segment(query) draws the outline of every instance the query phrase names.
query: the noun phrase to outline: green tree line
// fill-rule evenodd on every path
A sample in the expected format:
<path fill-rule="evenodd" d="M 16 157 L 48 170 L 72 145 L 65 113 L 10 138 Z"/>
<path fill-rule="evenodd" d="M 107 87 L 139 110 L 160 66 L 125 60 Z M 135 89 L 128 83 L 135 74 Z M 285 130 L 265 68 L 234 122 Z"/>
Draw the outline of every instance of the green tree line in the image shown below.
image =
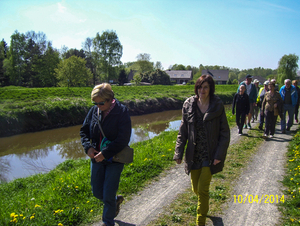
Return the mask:
<path fill-rule="evenodd" d="M 170 77 L 165 73 L 160 61 L 155 62 L 151 62 L 150 54 L 146 53 L 137 54 L 136 61 L 123 63 L 120 60 L 123 53 L 123 47 L 115 31 L 106 30 L 99 35 L 99 31 L 94 38 L 88 37 L 82 44 L 82 49 L 69 49 L 65 45 L 59 50 L 54 48 L 51 41 L 47 40 L 46 35 L 42 32 L 29 31 L 25 34 L 15 31 L 11 36 L 10 45 L 3 38 L 0 44 L 0 86 L 7 86 L 11 85 L 29 87 L 55 87 L 59 86 L 70 87 L 91 86 L 103 82 L 118 83 L 122 85 L 127 82 L 133 82 L 136 84 L 143 82 L 154 84 L 171 84 Z M 178 64 L 170 65 L 168 69 L 175 70 L 191 70 L 193 77 L 191 83 L 201 76 L 203 70 L 229 70 L 229 75 L 228 84 L 237 83 L 237 81 L 249 74 L 266 78 L 276 78 L 282 84 L 285 78 L 295 79 L 297 73 L 299 57 L 294 54 L 285 55 L 279 60 L 277 69 L 273 69 L 258 67 L 258 68 L 239 70 L 239 69 L 216 65 L 212 66 L 205 66 L 201 64 L 197 67 L 189 65 Z"/>

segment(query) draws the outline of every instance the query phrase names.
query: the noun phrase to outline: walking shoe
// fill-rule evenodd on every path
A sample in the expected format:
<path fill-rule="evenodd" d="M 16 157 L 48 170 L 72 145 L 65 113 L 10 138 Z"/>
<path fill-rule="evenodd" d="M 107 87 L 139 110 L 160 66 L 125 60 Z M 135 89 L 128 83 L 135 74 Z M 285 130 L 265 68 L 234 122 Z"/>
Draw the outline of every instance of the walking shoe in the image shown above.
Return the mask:
<path fill-rule="evenodd" d="M 247 129 L 247 125 L 245 124 L 243 128 L 246 129 Z"/>
<path fill-rule="evenodd" d="M 267 134 L 263 134 L 265 135 L 261 136 L 265 139 L 267 138 Z"/>
<path fill-rule="evenodd" d="M 290 131 L 290 127 L 287 127 L 286 131 Z"/>
<path fill-rule="evenodd" d="M 251 129 L 251 126 L 249 122 L 248 125 L 248 129 Z"/>
<path fill-rule="evenodd" d="M 239 132 L 239 136 L 242 136 L 244 134 L 240 133 Z"/>
<path fill-rule="evenodd" d="M 123 196 L 119 195 L 118 194 L 116 201 L 116 211 L 115 218 L 119 213 L 120 209 L 120 205 L 124 200 Z"/>

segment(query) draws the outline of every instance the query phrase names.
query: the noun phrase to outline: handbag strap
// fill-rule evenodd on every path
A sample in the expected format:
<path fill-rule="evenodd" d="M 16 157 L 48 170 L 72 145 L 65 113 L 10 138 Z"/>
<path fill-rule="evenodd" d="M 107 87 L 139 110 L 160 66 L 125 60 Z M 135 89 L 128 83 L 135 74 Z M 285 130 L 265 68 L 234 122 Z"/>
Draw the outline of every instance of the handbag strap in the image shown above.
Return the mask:
<path fill-rule="evenodd" d="M 105 136 L 105 135 L 101 126 L 99 118 L 100 117 L 99 108 L 98 108 L 97 112 L 98 118 L 97 116 L 98 124 L 99 128 L 103 136 L 104 138 Z"/>

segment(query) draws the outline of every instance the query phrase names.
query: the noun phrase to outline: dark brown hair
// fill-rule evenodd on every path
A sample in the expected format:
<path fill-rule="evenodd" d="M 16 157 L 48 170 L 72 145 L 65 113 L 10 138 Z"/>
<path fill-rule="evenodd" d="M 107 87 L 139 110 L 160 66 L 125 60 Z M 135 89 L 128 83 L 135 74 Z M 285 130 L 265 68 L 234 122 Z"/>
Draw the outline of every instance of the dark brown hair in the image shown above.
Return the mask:
<path fill-rule="evenodd" d="M 199 99 L 198 90 L 201 87 L 204 82 L 207 82 L 209 84 L 210 90 L 209 95 L 211 98 L 214 94 L 215 90 L 215 83 L 211 75 L 206 74 L 201 76 L 197 79 L 197 80 L 195 84 L 195 93 Z"/>

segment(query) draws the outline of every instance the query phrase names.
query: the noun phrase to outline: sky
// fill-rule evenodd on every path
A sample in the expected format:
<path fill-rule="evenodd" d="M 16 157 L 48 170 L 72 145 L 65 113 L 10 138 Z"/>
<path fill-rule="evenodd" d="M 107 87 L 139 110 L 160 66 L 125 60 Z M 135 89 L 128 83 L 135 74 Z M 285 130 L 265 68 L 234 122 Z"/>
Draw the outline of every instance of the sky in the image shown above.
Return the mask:
<path fill-rule="evenodd" d="M 259 67 L 277 69 L 280 58 L 286 54 L 293 54 L 300 55 L 300 1 L 296 0 L 159 0 L 39 0 L 0 0 L 0 38 L 10 44 L 10 37 L 16 30 L 20 33 L 25 33 L 29 31 L 43 32 L 55 48 L 60 49 L 64 46 L 71 48 L 81 49 L 86 38 L 94 38 L 98 32 L 100 36 L 104 31 L 115 31 L 123 48 L 123 54 L 121 59 L 123 63 L 135 61 L 138 54 L 143 53 L 150 54 L 152 62 L 160 61 L 165 70 L 175 64 L 191 65 L 197 67 L 201 65 L 217 65 L 241 69 L 247 69 Z"/>

